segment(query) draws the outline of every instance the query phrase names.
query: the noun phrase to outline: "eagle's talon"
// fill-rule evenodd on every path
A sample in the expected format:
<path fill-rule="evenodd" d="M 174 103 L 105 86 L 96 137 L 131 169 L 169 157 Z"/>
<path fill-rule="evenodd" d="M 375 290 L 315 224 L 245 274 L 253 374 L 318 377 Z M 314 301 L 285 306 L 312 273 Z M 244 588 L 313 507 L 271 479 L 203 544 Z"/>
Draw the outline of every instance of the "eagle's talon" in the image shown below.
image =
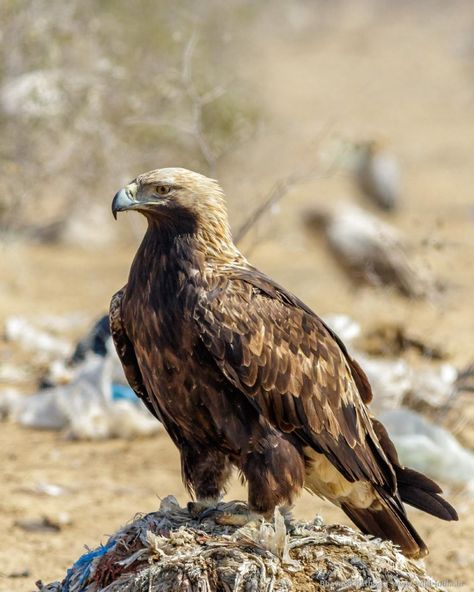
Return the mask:
<path fill-rule="evenodd" d="M 191 501 L 187 503 L 187 508 L 188 512 L 192 517 L 201 519 L 207 517 L 215 511 L 217 506 L 217 502 L 201 501 Z"/>

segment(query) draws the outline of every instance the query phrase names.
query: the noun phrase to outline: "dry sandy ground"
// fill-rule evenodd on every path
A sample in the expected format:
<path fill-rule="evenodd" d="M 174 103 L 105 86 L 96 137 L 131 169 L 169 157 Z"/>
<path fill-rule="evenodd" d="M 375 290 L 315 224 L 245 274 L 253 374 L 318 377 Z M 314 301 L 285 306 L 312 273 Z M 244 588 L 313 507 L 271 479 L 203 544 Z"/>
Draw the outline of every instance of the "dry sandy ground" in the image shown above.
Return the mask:
<path fill-rule="evenodd" d="M 328 18 L 325 27 L 315 28 L 307 12 L 293 14 L 293 25 L 285 28 L 283 16 L 275 14 L 261 25 L 261 38 L 253 38 L 250 45 L 254 52 L 244 71 L 268 106 L 266 127 L 253 143 L 236 152 L 219 173 L 228 194 L 233 224 L 237 225 L 274 180 L 313 162 L 320 147 L 321 129 L 349 138 L 382 137 L 388 139 L 401 161 L 404 173 L 403 207 L 390 219 L 408 235 L 414 257 L 450 285 L 444 296 L 428 302 L 408 302 L 396 294 L 368 288 L 356 290 L 333 262 L 319 238 L 306 236 L 300 222 L 301 212 L 312 204 L 348 196 L 359 202 L 346 175 L 337 175 L 295 188 L 282 202 L 280 214 L 258 225 L 258 242 L 252 249 L 252 262 L 298 294 L 321 314 L 346 311 L 367 327 L 392 319 L 447 350 L 456 364 L 463 365 L 473 361 L 474 312 L 472 307 L 474 238 L 473 225 L 474 76 L 472 38 L 474 15 L 470 2 L 418 4 L 415 12 L 398 11 L 378 12 L 367 2 L 357 12 L 344 2 L 336 18 Z M 0 590 L 31 591 L 35 579 L 59 579 L 87 545 L 94 546 L 137 513 L 156 509 L 160 497 L 173 493 L 183 502 L 187 499 L 180 483 L 178 458 L 166 435 L 140 441 L 66 442 L 60 435 L 27 430 L 5 423 L 0 426 L 2 477 L 0 481 Z M 106 308 L 111 294 L 124 283 L 135 245 L 96 252 L 42 247 L 8 246 L 2 253 L 0 320 L 13 313 L 27 314 L 84 312 L 91 319 Z M 449 492 L 462 517 L 458 524 L 445 524 L 414 511 L 413 518 L 432 550 L 427 562 L 430 574 L 465 591 L 474 589 L 474 505 L 463 496 Z M 47 515 L 53 518 L 66 511 L 72 521 L 56 533 L 26 533 L 14 523 L 20 519 Z M 305 494 L 296 505 L 295 515 L 308 518 L 320 511 L 328 522 L 344 520 L 340 512 Z M 56 498 L 31 493 L 39 481 L 65 486 L 67 492 Z M 235 485 L 228 495 L 242 498 L 243 492 Z M 5 344 L 0 351 L 4 361 L 12 354 Z M 7 576 L 27 569 L 29 576 L 16 578 Z M 122 217 L 121 228 L 128 228 Z"/>

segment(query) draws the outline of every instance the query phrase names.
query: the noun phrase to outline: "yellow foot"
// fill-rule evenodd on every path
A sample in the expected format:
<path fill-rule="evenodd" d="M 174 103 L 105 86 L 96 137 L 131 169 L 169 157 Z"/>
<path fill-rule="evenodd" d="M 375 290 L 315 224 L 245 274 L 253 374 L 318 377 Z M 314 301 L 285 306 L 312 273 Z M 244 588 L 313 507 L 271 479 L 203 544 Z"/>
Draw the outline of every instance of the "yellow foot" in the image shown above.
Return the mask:
<path fill-rule="evenodd" d="M 262 521 L 264 517 L 261 515 L 251 512 L 238 513 L 226 512 L 217 512 L 214 518 L 215 522 L 220 525 L 229 526 L 233 526 L 237 528 L 245 526 L 254 526 L 258 527 Z"/>

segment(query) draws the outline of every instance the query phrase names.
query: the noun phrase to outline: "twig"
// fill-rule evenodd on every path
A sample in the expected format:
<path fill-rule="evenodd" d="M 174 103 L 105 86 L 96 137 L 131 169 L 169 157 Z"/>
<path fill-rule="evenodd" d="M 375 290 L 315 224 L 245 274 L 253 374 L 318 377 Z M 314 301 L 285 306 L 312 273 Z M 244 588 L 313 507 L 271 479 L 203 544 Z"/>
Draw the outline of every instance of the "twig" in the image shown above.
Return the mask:
<path fill-rule="evenodd" d="M 212 147 L 204 131 L 203 118 L 203 110 L 205 106 L 216 100 L 226 93 L 225 86 L 219 85 L 201 94 L 196 88 L 193 77 L 193 63 L 194 55 L 198 42 L 198 36 L 195 30 L 184 48 L 181 60 L 181 69 L 177 73 L 179 77 L 181 94 L 189 101 L 191 109 L 190 122 L 173 121 L 151 117 L 130 117 L 125 122 L 129 124 L 136 124 L 160 127 L 170 127 L 193 138 L 199 150 L 207 165 L 210 176 L 215 177 L 217 170 L 217 163 L 219 156 Z"/>
<path fill-rule="evenodd" d="M 234 242 L 239 243 L 244 238 L 255 224 L 261 219 L 263 215 L 284 197 L 294 188 L 299 185 L 306 183 L 317 178 L 325 178 L 331 176 L 335 171 L 338 163 L 334 160 L 325 172 L 319 172 L 313 167 L 308 171 L 297 173 L 293 173 L 284 179 L 277 181 L 262 202 L 238 229 L 235 234 Z"/>
<path fill-rule="evenodd" d="M 293 173 L 286 178 L 277 182 L 272 188 L 262 202 L 239 228 L 235 234 L 235 242 L 238 243 L 244 238 L 249 231 L 271 207 L 277 203 L 293 188 L 307 179 L 307 175 L 299 175 Z"/>
<path fill-rule="evenodd" d="M 198 36 L 194 30 L 183 52 L 181 76 L 181 80 L 185 94 L 188 98 L 191 104 L 191 134 L 194 138 L 209 168 L 209 172 L 212 176 L 216 176 L 217 166 L 217 157 L 203 131 L 203 107 L 224 94 L 225 90 L 223 87 L 216 87 L 202 96 L 196 90 L 193 79 L 193 60 L 194 54 L 198 41 Z"/>
<path fill-rule="evenodd" d="M 234 235 L 234 239 L 237 245 L 247 235 L 250 230 L 262 217 L 267 211 L 289 193 L 294 187 L 318 178 L 326 178 L 331 176 L 335 173 L 339 166 L 341 155 L 336 155 L 327 166 L 325 171 L 318 171 L 318 165 L 312 165 L 308 170 L 297 173 L 293 173 L 281 180 L 277 181 L 257 208 L 238 229 Z M 328 135 L 333 127 L 333 122 L 327 122 L 323 127 L 316 141 L 316 145 L 320 145 L 325 137 Z"/>

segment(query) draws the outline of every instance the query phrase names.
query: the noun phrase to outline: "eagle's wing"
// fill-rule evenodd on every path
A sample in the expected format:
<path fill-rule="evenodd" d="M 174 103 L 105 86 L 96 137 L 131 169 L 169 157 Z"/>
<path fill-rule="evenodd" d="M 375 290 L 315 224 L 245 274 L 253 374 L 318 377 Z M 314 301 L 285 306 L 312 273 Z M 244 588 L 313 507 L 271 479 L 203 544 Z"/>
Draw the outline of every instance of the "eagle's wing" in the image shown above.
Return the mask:
<path fill-rule="evenodd" d="M 126 287 L 124 287 L 113 296 L 110 305 L 109 314 L 109 318 L 111 334 L 117 353 L 122 364 L 125 376 L 130 386 L 152 414 L 161 421 L 159 412 L 153 404 L 153 399 L 149 397 L 141 373 L 133 346 L 124 329 L 122 318 L 122 301 Z"/>
<path fill-rule="evenodd" d="M 327 326 L 304 304 L 252 267 L 233 270 L 208 290 L 198 293 L 194 314 L 201 339 L 228 380 L 257 405 L 261 413 L 281 430 L 295 433 L 307 445 L 324 454 L 349 481 L 369 481 L 392 493 L 396 490 L 395 473 L 378 440 L 365 405 L 371 398 L 370 386 L 362 370 L 350 357 L 343 344 Z"/>

